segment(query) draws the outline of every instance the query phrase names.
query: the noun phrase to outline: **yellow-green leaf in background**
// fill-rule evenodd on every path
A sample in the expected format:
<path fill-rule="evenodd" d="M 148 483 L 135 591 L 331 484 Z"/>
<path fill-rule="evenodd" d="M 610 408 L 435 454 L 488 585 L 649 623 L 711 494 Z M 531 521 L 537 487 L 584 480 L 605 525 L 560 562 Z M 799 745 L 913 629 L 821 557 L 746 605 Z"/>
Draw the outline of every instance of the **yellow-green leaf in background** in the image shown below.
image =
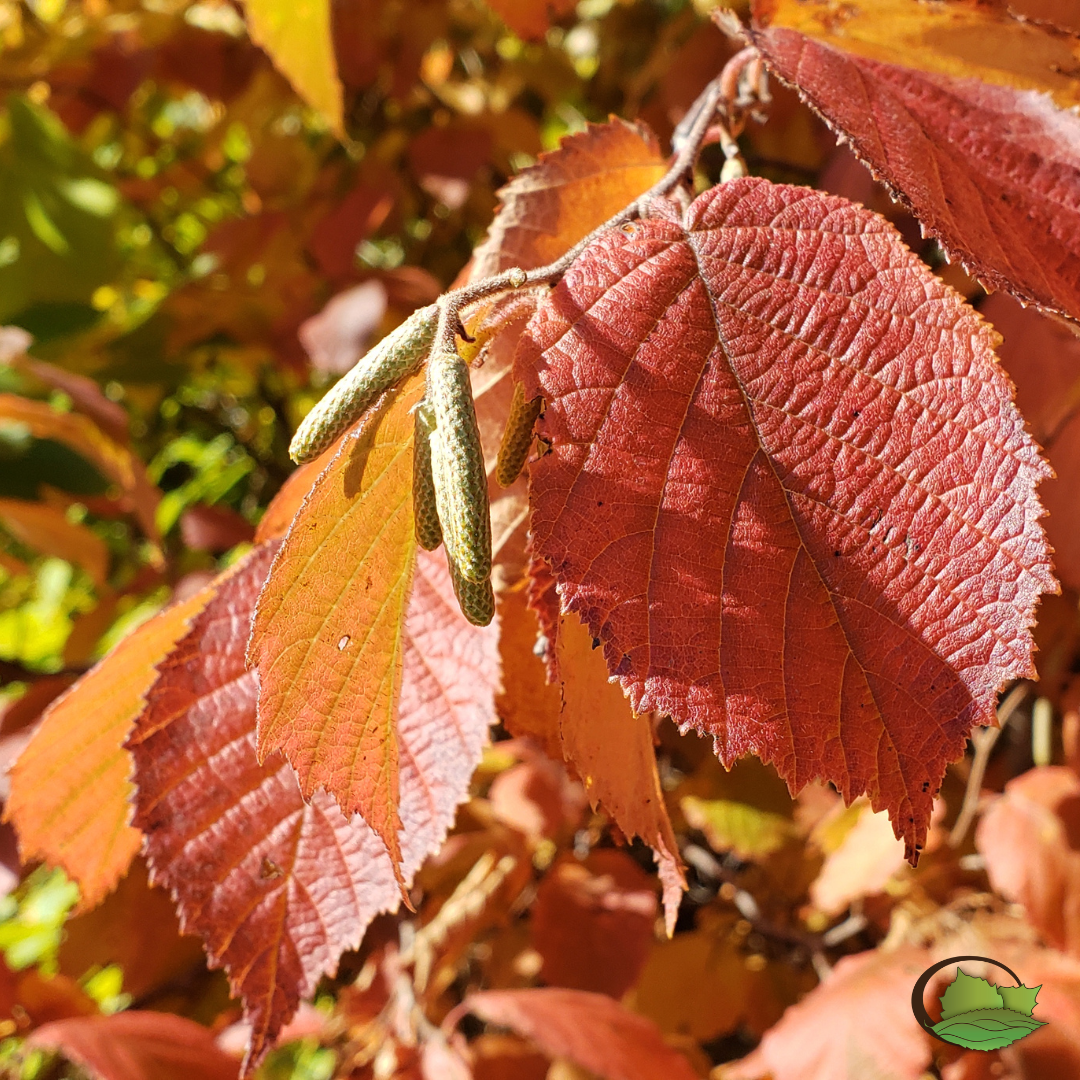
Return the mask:
<path fill-rule="evenodd" d="M 779 849 L 795 833 L 792 822 L 781 816 L 744 803 L 728 800 L 707 800 L 687 795 L 679 803 L 688 825 L 703 832 L 711 847 L 718 851 L 731 850 L 741 859 L 751 859 L 763 857 Z"/>
<path fill-rule="evenodd" d="M 269 56 L 274 64 L 306 102 L 325 116 L 336 134 L 343 134 L 343 93 L 338 74 L 331 32 L 330 0 L 246 0 L 245 7 L 250 36 Z"/>

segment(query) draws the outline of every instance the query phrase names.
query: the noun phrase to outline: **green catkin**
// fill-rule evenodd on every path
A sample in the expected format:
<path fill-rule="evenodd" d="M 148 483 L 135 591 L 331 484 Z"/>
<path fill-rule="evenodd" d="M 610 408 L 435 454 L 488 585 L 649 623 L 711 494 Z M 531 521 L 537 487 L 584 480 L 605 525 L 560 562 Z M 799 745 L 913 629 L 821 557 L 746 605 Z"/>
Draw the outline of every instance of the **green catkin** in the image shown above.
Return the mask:
<path fill-rule="evenodd" d="M 490 578 L 492 558 L 491 532 L 486 473 L 472 395 L 468 367 L 456 352 L 434 351 L 428 360 L 426 399 L 432 410 L 435 426 L 430 439 L 432 469 L 436 502 L 448 559 L 454 572 L 465 582 L 480 585 Z"/>
<path fill-rule="evenodd" d="M 487 626 L 492 620 L 495 613 L 495 599 L 491 582 L 489 578 L 480 583 L 468 582 L 461 578 L 455 571 L 453 562 L 448 560 L 453 586 L 461 611 L 469 622 L 478 626 Z"/>
<path fill-rule="evenodd" d="M 418 405 L 415 412 L 413 480 L 414 525 L 417 542 L 426 550 L 433 550 L 441 544 L 443 538 L 437 510 L 431 458 L 430 437 L 435 425 L 433 413 L 425 401 Z"/>
<path fill-rule="evenodd" d="M 499 484 L 505 488 L 511 486 L 521 473 L 533 442 L 533 428 L 543 403 L 541 395 L 526 402 L 523 384 L 516 382 L 511 404 L 498 455 L 496 477 Z"/>
<path fill-rule="evenodd" d="M 361 416 L 382 392 L 419 368 L 431 348 L 438 320 L 439 310 L 436 305 L 431 305 L 413 313 L 404 323 L 384 338 L 353 367 L 312 409 L 296 431 L 289 448 L 290 455 L 295 462 L 303 463 L 314 459 Z"/>

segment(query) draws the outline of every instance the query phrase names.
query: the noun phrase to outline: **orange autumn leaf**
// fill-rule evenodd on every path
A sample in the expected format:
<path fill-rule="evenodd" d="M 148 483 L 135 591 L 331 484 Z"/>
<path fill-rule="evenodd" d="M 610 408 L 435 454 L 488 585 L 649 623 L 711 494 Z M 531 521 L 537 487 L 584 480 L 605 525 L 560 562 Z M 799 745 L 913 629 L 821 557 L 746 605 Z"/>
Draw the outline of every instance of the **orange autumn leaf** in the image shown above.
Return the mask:
<path fill-rule="evenodd" d="M 40 860 L 63 869 L 80 886 L 82 911 L 93 907 L 107 895 L 125 873 L 141 843 L 140 833 L 130 825 L 131 758 L 123 743 L 144 704 L 144 697 L 156 678 L 155 666 L 187 630 L 188 621 L 212 599 L 214 584 L 159 613 L 126 638 L 46 710 L 42 722 L 10 770 L 11 791 L 4 814 L 16 827 L 23 861 Z"/>
<path fill-rule="evenodd" d="M 424 391 L 422 374 L 386 396 L 344 439 L 337 455 L 315 484 L 284 541 L 256 610 L 249 656 L 260 672 L 258 744 L 262 756 L 281 750 L 296 769 L 306 798 L 321 786 L 333 795 L 347 814 L 358 813 L 384 842 L 399 876 L 411 873 L 448 828 L 492 721 L 496 674 L 495 631 L 468 630 L 451 596 L 443 553 L 417 553 L 412 509 L 412 409 Z M 446 734 L 428 734 L 428 746 L 441 752 L 420 790 L 400 784 L 402 733 L 411 725 L 451 725 Z"/>
<path fill-rule="evenodd" d="M 562 616 L 558 634 L 557 654 L 562 703 L 560 734 L 563 753 L 581 778 L 593 808 L 602 807 L 628 837 L 638 836 L 653 848 L 662 885 L 666 927 L 669 935 L 673 932 L 686 880 L 658 776 L 651 718 L 634 712 L 617 682 L 609 681 L 603 655 L 578 617 Z"/>
<path fill-rule="evenodd" d="M 404 625 L 416 552 L 412 502 L 413 409 L 423 394 L 424 378 L 416 375 L 367 414 L 344 439 L 330 466 L 321 474 L 284 541 L 256 609 L 248 656 L 260 672 L 258 743 L 260 758 L 281 750 L 296 770 L 305 798 L 321 786 L 334 795 L 346 814 L 360 813 L 385 844 L 396 868 L 400 867 L 399 763 L 394 721 L 403 663 Z"/>
<path fill-rule="evenodd" d="M 160 538 L 154 515 L 162 493 L 150 480 L 142 463 L 130 448 L 108 435 L 87 416 L 59 411 L 45 403 L 6 393 L 0 393 L 0 420 L 25 426 L 35 438 L 56 440 L 84 457 L 106 477 L 114 482 L 131 498 L 135 515 L 145 535 L 156 543 Z"/>
<path fill-rule="evenodd" d="M 667 167 L 655 137 L 645 128 L 614 118 L 606 124 L 590 124 L 585 131 L 566 137 L 557 149 L 541 156 L 537 164 L 521 171 L 500 193 L 501 204 L 484 243 L 475 251 L 470 276 L 474 281 L 516 265 L 527 270 L 552 262 L 661 179 Z"/>
<path fill-rule="evenodd" d="M 43 554 L 60 558 L 82 567 L 99 589 L 106 584 L 109 561 L 108 546 L 94 532 L 85 526 L 68 520 L 63 512 L 47 504 L 0 497 L 0 525 L 23 544 Z"/>
<path fill-rule="evenodd" d="M 528 596 L 523 582 L 519 587 L 505 592 L 499 597 L 498 612 L 500 629 L 499 648 L 503 674 L 501 691 L 496 701 L 499 717 L 509 733 L 516 737 L 527 737 L 536 741 L 549 757 L 557 761 L 562 760 L 562 746 L 559 734 L 561 697 L 558 685 L 548 681 L 543 661 L 536 655 L 535 648 L 540 628 L 535 614 L 528 606 Z"/>

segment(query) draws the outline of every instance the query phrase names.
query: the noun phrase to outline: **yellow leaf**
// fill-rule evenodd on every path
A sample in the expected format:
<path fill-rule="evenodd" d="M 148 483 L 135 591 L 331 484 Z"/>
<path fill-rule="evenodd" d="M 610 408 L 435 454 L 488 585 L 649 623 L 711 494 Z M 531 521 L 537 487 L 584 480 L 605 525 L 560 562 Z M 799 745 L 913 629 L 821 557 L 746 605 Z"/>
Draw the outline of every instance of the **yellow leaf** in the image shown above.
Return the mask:
<path fill-rule="evenodd" d="M 245 7 L 250 36 L 269 56 L 274 64 L 306 102 L 325 116 L 336 134 L 343 135 L 343 90 L 338 76 L 331 29 L 330 0 L 247 0 Z"/>

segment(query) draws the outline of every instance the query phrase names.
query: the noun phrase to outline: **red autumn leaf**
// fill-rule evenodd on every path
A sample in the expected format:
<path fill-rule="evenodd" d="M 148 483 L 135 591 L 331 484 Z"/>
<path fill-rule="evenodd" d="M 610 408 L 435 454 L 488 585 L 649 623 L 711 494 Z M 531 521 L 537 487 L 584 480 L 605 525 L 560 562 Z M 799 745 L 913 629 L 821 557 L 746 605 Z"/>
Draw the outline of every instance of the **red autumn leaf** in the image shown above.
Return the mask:
<path fill-rule="evenodd" d="M 96 1080 L 215 1080 L 237 1080 L 238 1063 L 218 1049 L 209 1030 L 186 1018 L 161 1012 L 129 1011 L 107 1016 L 76 1017 L 47 1024 L 34 1031 L 26 1045 L 59 1050 L 72 1062 L 84 1068 Z"/>
<path fill-rule="evenodd" d="M 490 161 L 493 144 L 491 133 L 483 126 L 473 123 L 462 122 L 440 127 L 427 127 L 410 142 L 407 155 L 411 170 L 423 190 L 453 210 L 460 209 L 467 200 L 471 185 L 478 172 Z"/>
<path fill-rule="evenodd" d="M 750 751 L 773 763 L 794 790 L 818 776 L 834 782 L 848 800 L 867 792 L 875 809 L 887 809 L 911 859 L 922 844 L 945 764 L 961 754 L 972 724 L 992 722 L 996 691 L 1006 679 L 1032 673 L 1030 626 L 1039 592 L 1055 589 L 1034 488 L 1048 470 L 1026 432 L 992 352 L 993 332 L 906 249 L 884 219 L 836 197 L 747 177 L 721 186 L 695 200 L 682 223 L 660 216 L 605 234 L 584 254 L 540 308 L 517 351 L 516 372 L 547 403 L 540 431 L 552 448 L 531 470 L 534 548 L 552 566 L 564 605 L 585 619 L 638 712 L 656 710 L 712 736 L 725 765 Z"/>
<path fill-rule="evenodd" d="M 46 710 L 41 723 L 10 771 L 11 790 L 4 816 L 16 826 L 23 861 L 39 859 L 62 869 L 80 885 L 82 910 L 98 904 L 124 874 L 142 842 L 139 832 L 128 824 L 132 786 L 129 778 L 132 760 L 123 745 L 132 725 L 144 706 L 144 696 L 155 679 L 154 666 L 187 631 L 188 621 L 212 598 L 213 584 L 154 616 L 125 639 Z"/>
<path fill-rule="evenodd" d="M 1026 309 L 1006 294 L 1000 293 L 986 299 L 979 310 L 1005 338 L 997 353 L 1016 386 L 1016 401 L 1036 440 L 1042 446 L 1056 475 L 1040 486 L 1039 496 L 1048 513 L 1045 526 L 1052 549 L 1055 572 L 1064 584 L 1080 589 L 1080 519 L 1076 494 L 1080 473 L 1080 339 L 1066 323 L 1030 308 Z"/>
<path fill-rule="evenodd" d="M 592 852 L 584 864 L 571 854 L 552 867 L 540 884 L 531 917 L 532 943 L 543 959 L 541 978 L 549 985 L 598 992 L 619 999 L 637 980 L 652 945 L 657 903 L 652 881 L 625 852 L 615 849 L 602 849 Z"/>
<path fill-rule="evenodd" d="M 6 361 L 18 371 L 31 377 L 44 385 L 67 394 L 74 408 L 94 421 L 103 432 L 118 443 L 127 443 L 129 436 L 129 426 L 127 413 L 120 405 L 106 397 L 97 382 L 89 378 L 27 355 L 21 350 Z M 11 327 L 3 327 L 0 331 L 6 337 L 14 332 L 25 335 L 24 348 L 29 346 L 31 338 L 23 332 Z"/>
<path fill-rule="evenodd" d="M 540 989 L 480 991 L 467 996 L 460 1009 L 474 1013 L 489 1023 L 507 1027 L 530 1040 L 551 1056 L 565 1058 L 606 1080 L 693 1080 L 695 1074 L 685 1057 L 664 1043 L 660 1031 L 653 1022 L 626 1009 L 606 995 L 566 989 L 544 988 Z"/>
<path fill-rule="evenodd" d="M 981 818 L 976 834 L 976 845 L 984 857 L 991 884 L 1005 899 L 1023 905 L 1032 923 L 1050 944 L 1080 955 L 1080 780 L 1071 769 L 1053 766 L 1033 769 L 1010 781 Z"/>
<path fill-rule="evenodd" d="M 298 512 L 258 603 L 249 654 L 260 668 L 259 730 L 260 754 L 282 750 L 297 770 L 305 796 L 322 784 L 348 812 L 359 812 L 385 844 L 405 880 L 442 842 L 486 742 L 498 679 L 497 630 L 471 627 L 457 609 L 443 553 L 416 551 L 411 494 L 413 417 L 410 411 L 422 391 L 423 379 L 413 379 L 350 433 Z"/>
<path fill-rule="evenodd" d="M 221 504 L 209 505 L 199 503 L 184 511 L 180 518 L 181 539 L 186 547 L 192 550 L 217 553 L 224 552 L 243 542 L 251 541 L 254 535 L 254 529 L 244 517 L 230 507 Z"/>
<path fill-rule="evenodd" d="M 927 231 L 991 289 L 1007 289 L 1023 299 L 1080 318 L 1080 119 L 1018 77 L 1005 86 L 914 67 L 924 58 L 908 50 L 899 34 L 893 49 L 879 47 L 872 56 L 844 50 L 787 27 L 773 0 L 757 2 L 751 38 L 773 70 L 850 141 L 853 150 L 920 220 Z M 993 14 L 977 28 L 980 52 L 1007 41 L 1013 55 L 1026 55 L 1016 47 L 1016 35 L 1037 32 Z M 939 66 L 964 71 L 964 60 L 949 58 Z M 990 22 L 1003 23 L 997 36 L 988 33 Z M 801 22 L 806 13 L 795 7 L 790 17 Z M 938 35 L 947 40 L 951 27 L 941 24 Z M 879 34 L 889 21 L 876 15 Z M 1070 67 L 1076 63 L 1070 51 L 1064 49 Z M 924 40 L 935 40 L 927 29 Z"/>
<path fill-rule="evenodd" d="M 309 356 L 313 369 L 340 376 L 351 369 L 366 352 L 386 312 L 387 306 L 387 289 L 378 279 L 369 279 L 334 296 L 319 313 L 306 320 L 298 329 L 298 338 Z"/>
<path fill-rule="evenodd" d="M 779 1022 L 766 1033 L 758 1049 L 735 1065 L 723 1067 L 719 1074 L 723 1080 L 856 1080 L 879 1074 L 894 1080 L 915 1080 L 923 1075 L 931 1059 L 929 1040 L 912 1013 L 910 1002 L 913 984 L 932 961 L 928 952 L 908 947 L 889 953 L 875 950 L 841 958 L 827 979 L 804 999 L 787 1010 Z"/>
<path fill-rule="evenodd" d="M 667 167 L 654 136 L 647 129 L 615 119 L 604 125 L 589 125 L 586 130 L 563 140 L 559 148 L 542 156 L 537 164 L 521 171 L 500 193 L 501 206 L 489 230 L 488 239 L 475 251 L 470 276 L 474 281 L 513 266 L 531 270 L 556 259 L 661 179 Z"/>
<path fill-rule="evenodd" d="M 559 19 L 574 9 L 575 5 L 574 0 L 486 0 L 488 6 L 502 18 L 509 29 L 522 38 L 529 40 L 538 40 L 543 38 L 554 19 Z"/>
<path fill-rule="evenodd" d="M 335 971 L 341 952 L 357 946 L 373 916 L 397 906 L 400 891 L 383 844 L 361 820 L 348 821 L 327 793 L 317 793 L 305 804 L 292 768 L 281 754 L 271 754 L 260 764 L 255 753 L 255 730 L 259 675 L 245 664 L 246 629 L 278 544 L 255 549 L 220 586 L 217 595 L 192 623 L 191 629 L 161 664 L 145 710 L 129 740 L 135 766 L 135 824 L 144 832 L 153 881 L 170 889 L 178 903 L 184 931 L 202 936 L 213 965 L 225 967 L 233 993 L 242 999 L 252 1032 L 247 1062 L 253 1068 L 273 1045 L 276 1036 L 323 975 Z"/>

